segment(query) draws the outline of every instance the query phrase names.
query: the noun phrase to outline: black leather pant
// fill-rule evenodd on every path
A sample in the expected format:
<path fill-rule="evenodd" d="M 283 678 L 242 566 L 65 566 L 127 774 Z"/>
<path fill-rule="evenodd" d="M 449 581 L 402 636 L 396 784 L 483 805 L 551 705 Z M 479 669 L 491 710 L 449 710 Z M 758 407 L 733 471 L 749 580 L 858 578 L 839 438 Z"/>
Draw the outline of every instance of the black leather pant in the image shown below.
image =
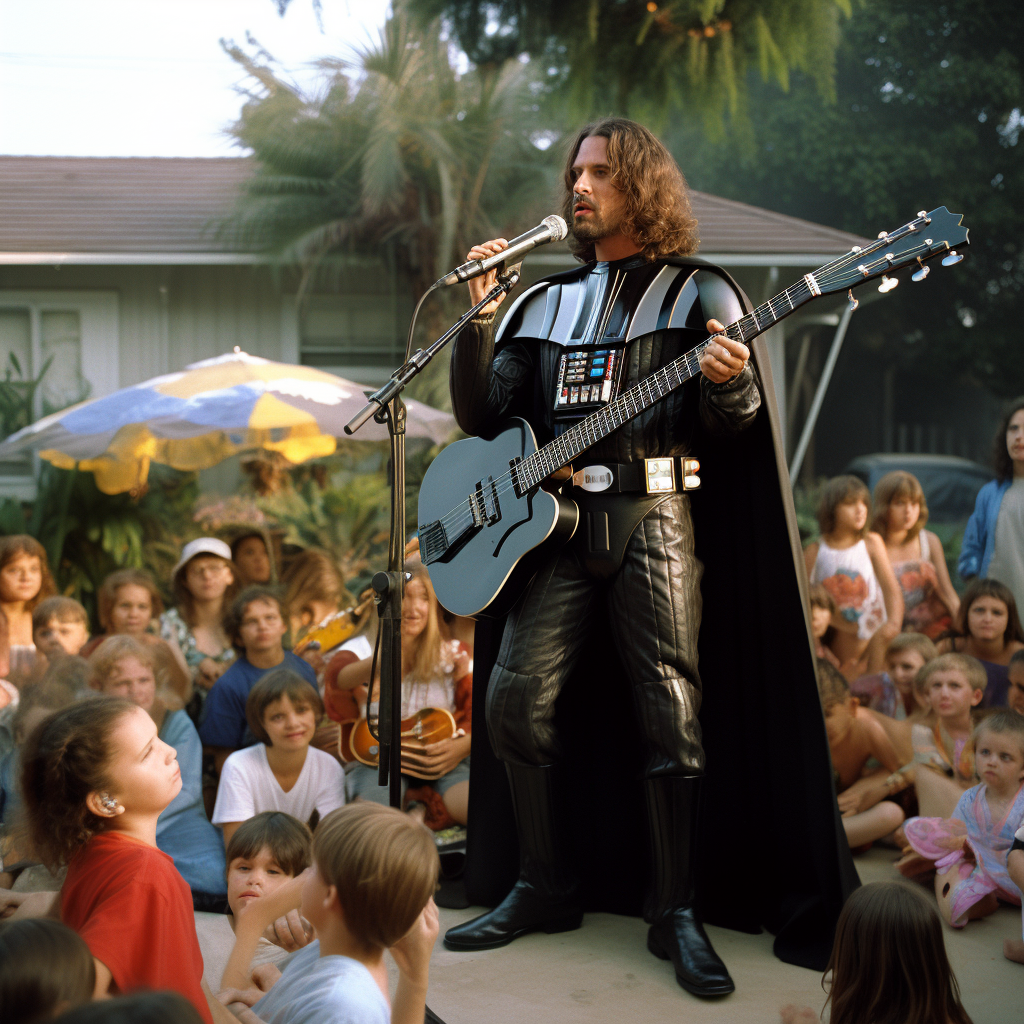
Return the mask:
<path fill-rule="evenodd" d="M 693 534 L 688 497 L 674 493 L 647 514 L 629 537 L 619 571 L 609 579 L 600 578 L 586 568 L 578 546 L 570 543 L 540 571 L 510 614 L 488 688 L 486 714 L 491 742 L 498 757 L 515 765 L 538 766 L 558 763 L 560 751 L 554 724 L 554 702 L 573 669 L 584 642 L 594 642 L 587 620 L 598 601 L 606 601 L 615 646 L 624 666 L 647 749 L 646 777 L 703 774 L 704 760 L 699 722 L 700 682 L 697 667 L 697 644 L 701 611 L 700 579 L 703 568 L 694 555 Z"/>

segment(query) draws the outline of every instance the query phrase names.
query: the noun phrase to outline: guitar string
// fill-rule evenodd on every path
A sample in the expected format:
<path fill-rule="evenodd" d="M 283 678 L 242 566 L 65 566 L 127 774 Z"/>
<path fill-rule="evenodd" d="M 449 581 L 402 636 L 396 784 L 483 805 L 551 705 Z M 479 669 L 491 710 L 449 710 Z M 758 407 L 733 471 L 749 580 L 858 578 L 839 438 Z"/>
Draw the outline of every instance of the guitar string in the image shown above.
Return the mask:
<path fill-rule="evenodd" d="M 573 434 L 574 444 L 587 439 L 582 451 L 649 407 L 654 402 L 695 375 L 699 370 L 699 358 L 711 341 L 710 337 L 631 388 L 610 405 L 582 421 L 517 464 L 524 492 L 532 489 L 551 472 L 575 458 L 567 444 Z M 836 271 L 862 257 L 867 248 L 857 253 L 851 252 L 819 269 L 814 277 L 827 287 L 833 287 Z M 475 520 L 472 510 L 470 496 L 439 519 L 446 526 L 472 526 Z M 759 335 L 763 331 L 758 314 L 767 305 L 772 316 L 772 324 L 782 318 L 776 316 L 770 300 L 725 329 L 739 328 L 743 338 L 742 321 L 752 319 Z M 512 469 L 492 481 L 487 489 L 499 498 L 515 485 Z M 603 420 L 602 427 L 620 413 L 626 414 L 621 423 L 611 425 L 609 430 L 599 434 L 592 430 L 598 420 Z M 659 387 L 668 384 L 668 390 L 654 398 L 650 383 L 663 375 L 666 380 L 658 381 Z M 929 247 L 921 245 L 901 255 L 901 260 L 909 256 L 912 263 L 915 253 L 928 251 Z M 887 248 L 895 236 L 895 232 L 886 239 L 880 239 L 871 249 Z M 883 258 L 864 266 L 869 273 L 889 262 Z M 798 294 L 800 289 L 809 290 L 803 280 L 783 292 Z M 670 381 L 666 372 L 671 368 L 679 379 L 675 384 Z M 642 400 L 645 387 L 649 398 L 639 407 L 635 400 L 638 395 Z M 684 377 L 679 372 L 678 363 L 686 363 L 688 372 Z M 564 461 L 549 466 L 551 454 Z M 698 363 L 696 368 L 689 365 L 692 360 Z M 635 409 L 629 413 L 630 401 Z M 591 441 L 588 432 L 595 433 Z M 537 480 L 531 478 L 539 473 Z"/>
<path fill-rule="evenodd" d="M 616 401 L 588 417 L 517 464 L 516 468 L 492 480 L 487 489 L 497 498 L 515 488 L 514 471 L 519 474 L 524 493 L 536 486 L 554 470 L 571 462 L 577 456 L 570 453 L 569 439 L 575 444 L 586 441 L 578 454 L 623 425 L 699 372 L 699 358 L 712 340 L 711 336 L 623 393 Z M 875 270 L 890 263 L 884 258 L 864 264 L 863 257 L 888 246 L 902 235 L 915 230 L 916 220 L 857 252 L 851 251 L 815 271 L 814 276 L 820 287 L 830 288 L 838 282 L 838 272 L 859 261 L 868 273 L 862 279 L 867 280 Z M 728 326 L 723 333 L 735 331 L 745 340 L 743 321 L 753 322 L 757 330 L 752 339 L 789 314 L 777 315 L 771 303 L 784 295 L 791 306 L 790 312 L 796 308 L 789 295 L 799 296 L 801 291 L 811 292 L 803 279 Z M 446 527 L 470 526 L 475 522 L 470 495 L 438 520 Z M 900 254 L 901 268 L 932 247 L 920 245 Z M 600 429 L 622 412 L 626 414 L 622 421 L 599 433 L 594 429 L 601 420 Z M 766 308 L 772 320 L 767 327 L 762 327 L 760 314 Z M 651 389 L 655 381 L 661 387 L 668 383 L 668 388 L 656 397 Z M 565 460 L 548 469 L 549 455 Z M 668 378 L 669 369 L 679 378 L 674 384 Z M 681 363 L 686 363 L 687 373 L 684 377 L 678 368 Z M 543 474 L 536 480 L 531 479 L 537 473 Z M 690 366 L 691 361 L 698 364 L 696 369 Z M 637 406 L 637 396 L 644 402 Z M 634 412 L 629 412 L 630 402 Z M 809 300 L 801 298 L 801 304 Z"/>

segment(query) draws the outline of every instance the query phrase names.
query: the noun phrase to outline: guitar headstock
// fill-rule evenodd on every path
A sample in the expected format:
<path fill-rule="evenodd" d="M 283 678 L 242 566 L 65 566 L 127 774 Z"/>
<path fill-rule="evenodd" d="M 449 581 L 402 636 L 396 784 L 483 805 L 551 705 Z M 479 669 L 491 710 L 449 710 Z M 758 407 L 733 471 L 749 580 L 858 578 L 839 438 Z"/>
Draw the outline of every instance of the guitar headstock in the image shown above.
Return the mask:
<path fill-rule="evenodd" d="M 892 232 L 882 232 L 876 241 L 865 247 L 855 247 L 850 252 L 818 269 L 812 276 L 822 295 L 845 291 L 873 278 L 886 277 L 879 289 L 887 292 L 899 282 L 887 275 L 907 267 L 914 266 L 913 280 L 919 281 L 928 275 L 931 268 L 925 266 L 927 261 L 942 255 L 943 266 L 950 266 L 963 259 L 955 248 L 968 244 L 968 229 L 962 225 L 962 214 L 950 213 L 944 206 L 927 213 L 921 212 L 915 219 Z"/>

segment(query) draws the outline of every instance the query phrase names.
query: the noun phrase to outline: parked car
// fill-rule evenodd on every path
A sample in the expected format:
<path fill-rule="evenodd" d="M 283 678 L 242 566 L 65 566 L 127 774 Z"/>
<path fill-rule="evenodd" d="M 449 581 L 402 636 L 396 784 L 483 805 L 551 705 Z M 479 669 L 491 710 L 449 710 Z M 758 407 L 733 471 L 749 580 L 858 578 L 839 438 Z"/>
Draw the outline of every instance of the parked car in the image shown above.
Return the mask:
<path fill-rule="evenodd" d="M 872 493 L 877 482 L 888 473 L 899 470 L 913 474 L 920 482 L 926 498 L 931 523 L 963 523 L 974 510 L 976 496 L 981 487 L 995 476 L 992 470 L 976 462 L 955 456 L 911 453 L 880 453 L 856 457 L 847 465 L 845 472 L 862 479 Z"/>

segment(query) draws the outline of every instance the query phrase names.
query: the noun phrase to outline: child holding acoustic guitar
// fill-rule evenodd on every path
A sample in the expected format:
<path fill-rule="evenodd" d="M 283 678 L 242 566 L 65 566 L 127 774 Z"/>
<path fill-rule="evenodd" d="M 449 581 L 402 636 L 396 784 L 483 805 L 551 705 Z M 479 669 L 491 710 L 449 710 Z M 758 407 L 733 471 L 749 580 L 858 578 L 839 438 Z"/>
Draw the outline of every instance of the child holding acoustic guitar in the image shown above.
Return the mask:
<path fill-rule="evenodd" d="M 465 825 L 468 814 L 469 768 L 472 681 L 470 651 L 458 640 L 444 640 L 439 623 L 439 605 L 426 570 L 419 564 L 408 564 L 412 577 L 405 587 L 402 622 L 402 704 L 403 732 L 407 731 L 404 721 L 427 709 L 439 709 L 451 714 L 451 736 L 427 743 L 410 736 L 402 745 L 402 783 L 406 809 L 415 816 L 422 816 L 429 827 L 438 829 L 454 822 Z M 350 662 L 334 674 L 327 673 L 325 700 L 329 715 L 334 716 L 345 692 L 370 684 L 372 657 Z M 377 784 L 377 769 L 368 763 L 355 762 L 346 767 L 346 783 L 349 799 L 371 800 L 380 803 L 388 803 L 388 790 Z M 371 701 L 377 701 L 377 676 Z M 377 707 L 371 703 L 372 715 Z"/>

